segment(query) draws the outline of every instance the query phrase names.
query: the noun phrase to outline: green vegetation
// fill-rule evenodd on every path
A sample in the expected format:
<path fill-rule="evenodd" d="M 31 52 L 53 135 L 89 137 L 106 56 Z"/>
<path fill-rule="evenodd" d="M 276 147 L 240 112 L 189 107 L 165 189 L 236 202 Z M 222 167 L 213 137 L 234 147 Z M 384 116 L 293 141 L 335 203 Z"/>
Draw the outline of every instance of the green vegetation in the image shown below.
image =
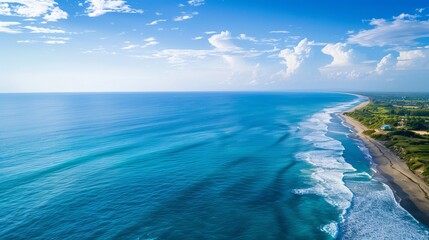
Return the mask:
<path fill-rule="evenodd" d="M 348 115 L 356 119 L 369 128 L 374 129 L 379 129 L 383 125 L 389 125 L 394 129 L 403 129 L 410 130 L 429 131 L 429 94 L 425 95 L 421 94 L 406 95 L 402 94 L 386 94 L 382 95 L 370 94 L 366 94 L 372 102 L 364 108 L 354 111 Z"/>
<path fill-rule="evenodd" d="M 425 135 L 429 130 L 429 94 L 406 94 L 400 93 L 378 94 L 362 94 L 370 97 L 370 102 L 366 107 L 347 114 L 360 122 L 370 129 L 363 133 L 382 142 L 389 148 L 401 156 L 406 162 L 412 171 L 424 177 L 427 182 L 429 182 L 429 135 Z M 380 129 L 384 125 L 389 125 L 392 131 L 384 131 Z"/>

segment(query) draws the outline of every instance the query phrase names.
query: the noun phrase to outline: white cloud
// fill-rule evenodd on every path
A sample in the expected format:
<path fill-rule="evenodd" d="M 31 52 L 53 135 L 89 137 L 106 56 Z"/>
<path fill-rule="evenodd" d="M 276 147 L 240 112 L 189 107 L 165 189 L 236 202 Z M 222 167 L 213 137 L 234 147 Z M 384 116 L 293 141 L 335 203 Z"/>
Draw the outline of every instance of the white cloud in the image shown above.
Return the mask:
<path fill-rule="evenodd" d="M 49 22 L 52 21 L 54 22 L 61 19 L 67 19 L 68 15 L 67 13 L 62 10 L 58 7 L 55 7 L 50 13 L 44 16 L 44 19 Z"/>
<path fill-rule="evenodd" d="M 429 37 L 429 20 L 419 20 L 418 16 L 403 13 L 396 17 L 394 17 L 392 21 L 388 21 L 385 19 L 372 19 L 369 24 L 375 27 L 372 29 L 359 31 L 358 33 L 349 37 L 348 42 L 354 44 L 358 44 L 362 46 L 372 47 L 373 46 L 395 46 L 407 44 L 416 44 L 415 40 L 420 38 Z"/>
<path fill-rule="evenodd" d="M 372 61 L 368 61 L 356 63 L 355 57 L 354 50 L 349 47 L 347 43 L 338 43 L 334 44 L 326 44 L 324 48 L 322 48 L 322 52 L 327 55 L 332 56 L 332 62 L 318 69 L 324 75 L 329 78 L 336 79 L 356 79 L 361 78 L 367 75 L 373 71 L 374 67 Z"/>
<path fill-rule="evenodd" d="M 143 40 L 145 44 L 130 44 L 120 49 L 125 50 L 129 50 L 139 48 L 145 48 L 151 46 L 157 45 L 159 44 L 154 37 L 150 37 Z M 128 41 L 127 43 L 129 43 Z"/>
<path fill-rule="evenodd" d="M 9 33 L 13 34 L 20 33 L 20 31 L 19 30 L 10 28 L 12 26 L 20 25 L 20 23 L 18 22 L 0 22 L 0 33 Z"/>
<path fill-rule="evenodd" d="M 252 42 L 257 42 L 256 38 L 247 36 L 246 34 L 240 34 L 238 38 L 236 39 L 242 40 L 246 40 Z"/>
<path fill-rule="evenodd" d="M 18 40 L 17 43 L 23 44 L 27 44 L 34 43 L 34 41 L 32 40 Z"/>
<path fill-rule="evenodd" d="M 188 13 L 182 12 L 182 15 L 180 16 L 175 17 L 173 20 L 174 21 L 181 21 L 188 20 L 192 18 L 196 15 L 198 15 L 198 12 Z"/>
<path fill-rule="evenodd" d="M 321 50 L 324 54 L 329 55 L 333 58 L 332 62 L 328 65 L 325 67 L 333 67 L 350 65 L 352 60 L 353 54 L 353 50 L 351 49 L 347 49 L 347 46 L 348 47 L 346 43 L 337 43 L 335 44 L 328 44 Z"/>
<path fill-rule="evenodd" d="M 120 49 L 124 50 L 127 50 L 134 49 L 139 47 L 139 45 L 135 44 L 130 44 L 126 46 Z"/>
<path fill-rule="evenodd" d="M 140 56 L 143 58 L 165 58 L 169 62 L 177 65 L 181 65 L 188 62 L 188 61 L 204 59 L 208 57 L 216 57 L 220 58 L 230 66 L 235 65 L 236 66 L 244 64 L 237 64 L 240 62 L 244 62 L 244 58 L 252 58 L 260 56 L 266 53 L 271 53 L 278 50 L 277 49 L 269 50 L 258 50 L 252 49 L 246 50 L 239 47 L 233 44 L 231 40 L 233 39 L 232 34 L 228 31 L 222 31 L 221 33 L 213 35 L 208 39 L 209 43 L 213 46 L 213 49 L 204 50 L 190 49 L 166 49 L 156 52 L 150 56 Z"/>
<path fill-rule="evenodd" d="M 71 39 L 68 37 L 62 37 L 47 35 L 49 36 L 44 36 L 40 37 L 40 38 L 52 40 L 57 40 L 68 41 Z"/>
<path fill-rule="evenodd" d="M 390 52 L 389 54 L 383 57 L 377 64 L 376 69 L 375 67 L 375 72 L 380 75 L 381 74 L 382 74 L 386 71 L 392 69 L 397 64 L 397 60 Z"/>
<path fill-rule="evenodd" d="M 390 53 L 382 58 L 378 63 L 374 71 L 376 73 L 380 75 L 386 72 L 391 71 L 412 70 L 416 70 L 429 69 L 429 48 L 417 48 L 419 49 L 407 50 L 402 50 L 397 52 L 397 58 L 394 54 Z"/>
<path fill-rule="evenodd" d="M 164 19 L 157 19 L 159 20 L 155 20 L 145 25 L 155 25 L 159 23 L 160 22 L 166 22 L 166 20 Z"/>
<path fill-rule="evenodd" d="M 281 73 L 284 77 L 288 77 L 290 76 L 297 71 L 306 58 L 310 56 L 311 49 L 310 45 L 314 44 L 313 43 L 308 41 L 306 37 L 298 43 L 298 45 L 291 49 L 289 48 L 282 50 L 278 55 L 278 57 L 283 58 L 282 64 L 286 65 L 286 70 L 281 72 Z"/>
<path fill-rule="evenodd" d="M 208 40 L 210 44 L 220 51 L 228 51 L 240 49 L 238 47 L 234 45 L 231 41 L 232 37 L 230 32 L 228 31 L 222 31 L 221 33 L 212 35 Z"/>
<path fill-rule="evenodd" d="M 204 38 L 201 36 L 196 36 L 198 37 L 194 37 L 193 40 L 200 40 Z"/>
<path fill-rule="evenodd" d="M 189 5 L 194 6 L 200 6 L 205 4 L 205 1 L 203 0 L 189 0 L 188 3 Z"/>
<path fill-rule="evenodd" d="M 60 30 L 54 29 L 45 28 L 30 26 L 26 26 L 22 28 L 24 28 L 32 31 L 30 32 L 33 33 L 39 33 L 52 34 L 56 34 L 56 33 L 60 34 L 64 34 L 65 32 L 64 30 Z"/>
<path fill-rule="evenodd" d="M 174 17 L 174 21 L 182 21 L 187 20 L 193 18 L 193 15 L 182 15 L 184 16 L 179 16 L 175 18 Z"/>
<path fill-rule="evenodd" d="M 399 55 L 397 58 L 397 62 L 396 67 L 398 70 L 419 69 L 428 69 L 429 67 L 429 49 L 416 49 L 418 50 L 399 51 Z"/>
<path fill-rule="evenodd" d="M 12 12 L 10 11 L 12 11 L 9 6 L 9 4 L 5 3 L 0 3 L 0 15 L 11 16 L 12 14 Z"/>
<path fill-rule="evenodd" d="M 89 7 L 87 9 L 88 16 L 93 17 L 95 17 L 103 15 L 110 12 L 134 13 L 143 13 L 143 10 L 134 9 L 127 5 L 125 0 L 88 0 L 85 2 L 89 3 Z"/>
<path fill-rule="evenodd" d="M 12 16 L 16 16 L 29 18 L 42 17 L 47 21 L 56 21 L 62 19 L 67 19 L 67 13 L 57 7 L 58 3 L 54 0 L 0 0 L 0 15 Z"/>
<path fill-rule="evenodd" d="M 218 33 L 215 31 L 206 31 L 205 34 L 210 35 Z"/>
<path fill-rule="evenodd" d="M 277 34 L 288 34 L 289 32 L 290 31 L 282 30 L 273 30 L 275 31 L 271 31 L 268 33 Z"/>
<path fill-rule="evenodd" d="M 43 42 L 46 44 L 55 45 L 61 44 L 65 44 L 66 42 L 67 41 L 57 40 L 48 40 Z"/>
<path fill-rule="evenodd" d="M 172 64 L 182 64 L 186 62 L 186 59 L 203 59 L 212 54 L 212 50 L 207 50 L 185 49 L 165 49 L 160 51 L 156 52 L 151 56 L 149 57 L 158 58 L 163 58 L 167 59 L 168 62 Z"/>

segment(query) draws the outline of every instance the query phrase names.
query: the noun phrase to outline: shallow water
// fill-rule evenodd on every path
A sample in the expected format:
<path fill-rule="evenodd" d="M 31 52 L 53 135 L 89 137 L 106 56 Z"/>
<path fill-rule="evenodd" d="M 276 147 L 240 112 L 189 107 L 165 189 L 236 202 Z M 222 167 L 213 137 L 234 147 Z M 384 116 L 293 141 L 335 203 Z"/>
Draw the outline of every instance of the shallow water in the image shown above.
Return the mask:
<path fill-rule="evenodd" d="M 141 94 L 0 94 L 0 239 L 232 239 L 329 239 L 333 238 L 360 239 L 378 238 L 428 239 L 428 229 L 414 219 L 396 203 L 390 189 L 372 177 L 370 158 L 362 144 L 335 114 L 358 104 L 362 100 L 355 96 L 343 94 L 313 93 L 149 93 Z"/>

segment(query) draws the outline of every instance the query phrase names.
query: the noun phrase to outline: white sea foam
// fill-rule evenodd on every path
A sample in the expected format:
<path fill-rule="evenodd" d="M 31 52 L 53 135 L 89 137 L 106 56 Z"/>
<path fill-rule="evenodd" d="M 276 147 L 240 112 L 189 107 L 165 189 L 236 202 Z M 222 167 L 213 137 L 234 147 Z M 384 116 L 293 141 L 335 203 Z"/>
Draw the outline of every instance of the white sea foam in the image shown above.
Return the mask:
<path fill-rule="evenodd" d="M 356 181 L 349 184 L 353 192 L 359 193 L 354 197 L 353 205 L 350 209 L 346 220 L 342 229 L 342 238 L 347 239 L 429 239 L 429 233 L 425 227 L 420 224 L 406 211 L 395 201 L 392 190 L 387 186 L 374 180 L 369 182 Z"/>
<path fill-rule="evenodd" d="M 388 186 L 372 178 L 372 176 L 364 172 L 357 172 L 353 173 L 347 173 L 345 179 L 348 187 L 354 194 L 353 199 L 353 203 L 347 211 L 347 217 L 341 224 L 339 228 L 341 232 L 339 237 L 343 239 L 429 239 L 429 232 L 427 228 L 412 217 L 407 211 L 402 208 L 396 200 L 392 191 Z M 360 139 L 355 139 L 357 145 L 364 156 L 372 165 L 371 171 L 377 172 L 375 165 L 367 147 Z M 351 128 L 343 122 L 344 126 L 349 127 L 350 131 L 353 132 Z"/>
<path fill-rule="evenodd" d="M 312 187 L 304 189 L 295 189 L 294 194 L 313 194 L 321 196 L 330 204 L 342 211 L 340 220 L 343 221 L 343 217 L 350 205 L 354 194 L 346 186 L 343 180 L 345 173 L 357 171 L 350 164 L 346 162 L 343 156 L 344 147 L 340 141 L 327 136 L 328 128 L 334 114 L 344 111 L 359 102 L 354 100 L 353 102 L 333 108 L 328 108 L 319 113 L 315 114 L 308 120 L 300 124 L 300 134 L 313 146 L 313 150 L 297 153 L 296 158 L 304 161 L 310 164 L 314 167 L 310 174 Z M 338 223 L 334 222 L 320 228 L 326 232 L 333 237 L 337 236 L 338 228 Z"/>
<path fill-rule="evenodd" d="M 355 172 L 353 173 L 347 173 L 344 178 L 344 179 L 351 180 L 355 180 L 359 181 L 366 180 L 371 180 L 372 178 L 373 177 L 369 174 L 365 172 Z"/>
<path fill-rule="evenodd" d="M 336 238 L 338 231 L 338 223 L 336 222 L 332 222 L 322 227 L 321 230 L 329 234 L 332 238 Z"/>

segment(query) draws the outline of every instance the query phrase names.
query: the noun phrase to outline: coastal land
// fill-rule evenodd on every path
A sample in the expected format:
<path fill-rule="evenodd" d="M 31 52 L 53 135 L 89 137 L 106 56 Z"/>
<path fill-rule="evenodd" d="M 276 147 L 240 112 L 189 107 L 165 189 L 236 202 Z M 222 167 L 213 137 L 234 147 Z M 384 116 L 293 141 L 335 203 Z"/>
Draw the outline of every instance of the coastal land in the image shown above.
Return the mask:
<path fill-rule="evenodd" d="M 349 114 L 366 107 L 370 104 L 370 99 L 356 107 L 345 112 L 341 116 L 345 121 L 345 122 L 353 127 L 359 137 L 365 144 L 369 150 L 374 162 L 377 164 L 377 174 L 380 174 L 386 180 L 385 182 L 393 191 L 398 202 L 419 221 L 429 226 L 429 186 L 423 177 L 414 173 L 406 163 L 398 154 L 389 149 L 381 142 L 368 135 L 368 130 L 373 131 L 369 128 L 350 116 Z"/>

